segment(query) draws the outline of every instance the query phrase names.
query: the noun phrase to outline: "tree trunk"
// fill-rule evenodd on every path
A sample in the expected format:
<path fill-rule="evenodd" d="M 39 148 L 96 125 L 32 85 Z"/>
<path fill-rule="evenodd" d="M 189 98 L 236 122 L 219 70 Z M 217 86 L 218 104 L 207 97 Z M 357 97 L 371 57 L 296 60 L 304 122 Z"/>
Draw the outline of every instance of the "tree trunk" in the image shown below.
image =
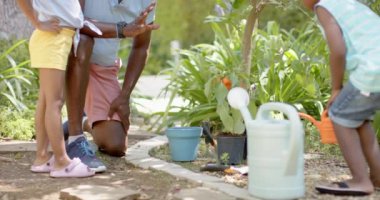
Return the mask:
<path fill-rule="evenodd" d="M 23 38 L 28 38 L 30 35 L 33 29 L 32 25 L 31 25 L 18 7 L 18 6 L 15 0 L 0 0 L 0 39 Z"/>
<path fill-rule="evenodd" d="M 242 62 L 243 60 L 241 71 L 242 73 L 246 74 L 248 79 L 250 75 L 251 71 L 251 64 L 252 50 L 256 47 L 252 43 L 252 35 L 254 31 L 257 27 L 259 14 L 262 10 L 265 5 L 265 3 L 260 0 L 250 0 L 250 5 L 251 3 L 252 8 L 247 18 L 246 22 L 246 26 L 244 32 L 242 44 Z M 250 85 L 246 85 L 247 87 Z"/>

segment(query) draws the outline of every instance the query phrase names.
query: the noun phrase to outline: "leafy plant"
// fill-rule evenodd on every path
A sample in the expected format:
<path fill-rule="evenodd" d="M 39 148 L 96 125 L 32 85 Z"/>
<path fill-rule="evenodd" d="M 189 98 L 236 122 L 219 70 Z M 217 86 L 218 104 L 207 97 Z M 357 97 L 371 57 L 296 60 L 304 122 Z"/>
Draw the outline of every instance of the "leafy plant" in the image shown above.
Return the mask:
<path fill-rule="evenodd" d="M 220 158 L 221 164 L 226 165 L 227 165 L 228 161 L 229 163 L 230 158 L 229 154 L 225 152 L 220 156 Z"/>
<path fill-rule="evenodd" d="M 378 14 L 380 14 L 380 1 L 376 0 L 359 0 L 361 1 L 369 6 L 372 10 Z"/>
<path fill-rule="evenodd" d="M 36 79 L 36 75 L 28 68 L 29 64 L 29 59 L 24 58 L 26 59 L 17 60 L 17 51 L 20 51 L 28 55 L 27 50 L 28 48 L 26 40 L 20 40 L 0 54 L 0 102 L 4 101 L 4 99 L 12 104 L 18 111 L 24 110 L 28 108 L 23 102 L 28 94 L 33 91 L 32 80 Z M 15 57 L 11 56 L 15 54 Z M 4 43 L 2 45 L 6 46 Z"/>
<path fill-rule="evenodd" d="M 239 85 L 239 79 L 245 78 L 236 66 L 239 66 L 241 61 L 240 57 L 241 41 L 239 31 L 233 27 L 228 31 L 223 31 L 218 24 L 214 23 L 211 25 L 215 34 L 215 40 L 213 44 L 199 44 L 194 46 L 189 50 L 181 50 L 180 54 L 182 57 L 179 65 L 172 64 L 172 68 L 166 71 L 170 76 L 170 82 L 166 89 L 171 92 L 172 100 L 176 96 L 180 96 L 185 99 L 186 105 L 179 107 L 175 107 L 169 104 L 166 112 L 156 114 L 160 115 L 164 120 L 158 128 L 158 130 L 179 121 L 180 125 L 199 125 L 201 121 L 209 121 L 213 124 L 214 132 L 220 132 L 238 134 L 242 134 L 245 129 L 244 123 L 239 111 L 230 108 L 226 99 L 228 91 L 222 80 L 229 80 L 228 87 L 233 87 Z M 158 124 L 158 121 L 152 125 Z"/>
<path fill-rule="evenodd" d="M 275 101 L 290 103 L 296 106 L 303 111 L 319 117 L 328 98 L 329 78 L 329 71 L 326 63 L 327 55 L 326 45 L 322 45 L 323 40 L 322 36 L 314 33 L 319 29 L 312 23 L 307 24 L 303 29 L 286 31 L 281 29 L 275 22 L 269 22 L 265 30 L 258 30 L 253 40 L 256 47 L 252 60 L 252 73 L 248 80 L 256 86 L 255 93 L 251 93 L 252 100 L 250 107 L 251 113 L 255 113 L 256 107 L 266 102 Z M 246 78 L 236 66 L 240 65 L 241 40 L 240 31 L 232 27 L 227 27 L 224 32 L 219 25 L 214 23 L 212 25 L 215 35 L 215 40 L 213 44 L 201 44 L 193 46 L 190 50 L 181 50 L 182 57 L 178 66 L 172 65 L 171 69 L 167 71 L 171 78 L 167 90 L 171 92 L 173 99 L 176 95 L 185 98 L 186 106 L 174 107 L 169 104 L 167 112 L 157 113 L 164 120 L 159 129 L 177 122 L 183 125 L 198 125 L 202 121 L 207 120 L 213 123 L 214 132 L 227 132 L 237 134 L 244 132 L 245 127 L 239 111 L 230 108 L 226 100 L 228 91 L 224 81 L 227 77 L 233 88 L 240 85 L 239 80 Z"/>
<path fill-rule="evenodd" d="M 19 140 L 29 140 L 33 138 L 34 134 L 34 111 L 30 110 L 17 111 L 17 110 L 12 109 L 12 107 L 4 106 L 0 106 L 0 114 L 1 112 L 0 119 L 0 138 L 7 138 Z"/>
<path fill-rule="evenodd" d="M 321 35 L 315 34 L 319 29 L 312 23 L 307 24 L 304 28 L 297 30 L 294 29 L 289 32 L 283 30 L 274 22 L 269 22 L 265 31 L 260 29 L 254 39 L 256 47 L 253 57 L 260 58 L 254 61 L 253 69 L 254 73 L 250 80 L 256 85 L 256 92 L 254 97 L 257 105 L 267 102 L 276 101 L 289 103 L 295 105 L 300 109 L 319 116 L 323 109 L 323 105 L 327 100 L 329 93 L 329 72 L 327 62 L 327 50 L 325 45 L 323 45 L 323 39 Z"/>

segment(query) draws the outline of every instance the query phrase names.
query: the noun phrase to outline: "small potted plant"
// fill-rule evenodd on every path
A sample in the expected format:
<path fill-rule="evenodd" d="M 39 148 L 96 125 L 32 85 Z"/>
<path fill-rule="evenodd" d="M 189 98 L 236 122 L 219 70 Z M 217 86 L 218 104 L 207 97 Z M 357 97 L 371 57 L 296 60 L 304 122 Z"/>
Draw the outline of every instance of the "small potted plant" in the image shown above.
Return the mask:
<path fill-rule="evenodd" d="M 215 135 L 217 143 L 217 147 L 218 159 L 220 163 L 229 165 L 233 164 L 234 165 L 241 164 L 245 158 L 246 154 L 246 128 L 243 119 L 239 110 L 234 109 L 228 104 L 227 99 L 227 95 L 229 90 L 232 86 L 237 85 L 240 80 L 237 76 L 232 75 L 226 76 L 221 79 L 221 84 L 218 85 L 215 91 L 217 94 L 218 98 L 216 98 L 217 103 L 216 112 L 219 117 L 213 121 L 214 126 L 213 134 Z M 249 105 L 250 113 L 256 113 L 256 106 L 252 100 Z"/>
<path fill-rule="evenodd" d="M 217 23 L 211 24 L 215 34 L 215 39 L 214 44 L 201 44 L 193 46 L 189 49 L 180 51 L 181 58 L 178 63 L 173 63 L 172 67 L 166 71 L 170 77 L 169 82 L 166 88 L 171 94 L 171 99 L 165 112 L 156 113 L 159 117 L 156 122 L 152 122 L 152 127 L 159 131 L 163 129 L 174 125 L 185 126 L 200 126 L 202 121 L 209 121 L 211 125 L 213 135 L 218 142 L 219 153 L 218 158 L 223 154 L 229 157 L 227 164 L 241 164 L 244 152 L 244 146 L 246 138 L 245 134 L 245 126 L 240 112 L 230 107 L 227 101 L 228 90 L 234 86 L 240 86 L 240 83 L 247 82 L 248 78 L 237 66 L 241 66 L 240 50 L 241 52 L 241 36 L 239 30 L 232 27 L 230 32 L 225 32 Z M 180 97 L 184 100 L 185 104 L 180 106 L 174 106 L 172 103 L 175 97 Z M 252 110 L 251 113 L 255 113 L 255 106 L 253 102 L 250 105 Z M 229 150 L 224 150 L 225 145 Z M 234 156 L 235 151 L 239 156 Z M 241 143 L 234 144 L 236 141 Z"/>

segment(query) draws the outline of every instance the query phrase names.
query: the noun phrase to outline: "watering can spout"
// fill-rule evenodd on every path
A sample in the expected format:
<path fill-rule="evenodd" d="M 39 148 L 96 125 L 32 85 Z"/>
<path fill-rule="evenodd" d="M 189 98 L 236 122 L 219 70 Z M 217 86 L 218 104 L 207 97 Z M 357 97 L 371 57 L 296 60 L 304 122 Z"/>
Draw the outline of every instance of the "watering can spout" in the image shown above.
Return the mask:
<path fill-rule="evenodd" d="M 334 131 L 333 123 L 332 122 L 328 116 L 328 111 L 326 110 L 325 109 L 322 113 L 321 117 L 321 121 L 318 121 L 316 120 L 311 116 L 304 113 L 298 113 L 300 117 L 309 121 L 314 124 L 317 128 L 320 134 L 322 143 L 327 144 L 337 144 L 337 140 Z"/>
<path fill-rule="evenodd" d="M 249 103 L 249 97 L 248 93 L 245 89 L 238 87 L 234 87 L 236 88 L 231 89 L 228 94 L 227 99 L 232 108 L 238 109 L 241 113 L 243 117 L 243 118 L 246 123 L 253 120 L 251 115 L 247 107 Z"/>
<path fill-rule="evenodd" d="M 321 121 L 317 121 L 316 119 L 309 115 L 304 113 L 298 112 L 300 113 L 298 113 L 300 117 L 309 121 L 315 126 L 316 126 L 319 131 L 321 128 Z"/>
<path fill-rule="evenodd" d="M 241 108 L 239 109 L 243 117 L 245 123 L 249 123 L 248 122 L 253 120 L 251 115 L 247 107 L 243 107 L 245 108 Z"/>

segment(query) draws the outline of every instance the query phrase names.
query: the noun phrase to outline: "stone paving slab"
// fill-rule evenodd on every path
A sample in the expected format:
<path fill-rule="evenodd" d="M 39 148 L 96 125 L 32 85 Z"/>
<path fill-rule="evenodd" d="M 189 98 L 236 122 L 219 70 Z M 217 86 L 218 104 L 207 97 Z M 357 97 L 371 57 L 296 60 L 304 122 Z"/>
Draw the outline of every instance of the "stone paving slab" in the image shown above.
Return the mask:
<path fill-rule="evenodd" d="M 36 143 L 35 141 L 31 142 L 25 141 L 3 141 L 5 142 L 0 142 L 0 152 L 19 152 L 32 151 L 36 151 Z"/>
<path fill-rule="evenodd" d="M 60 192 L 60 199 L 65 200 L 95 200 L 93 199 L 100 200 L 134 200 L 139 198 L 141 194 L 138 192 L 134 190 L 127 188 L 111 187 L 107 186 L 91 185 L 77 185 L 79 186 L 68 188 L 62 189 Z"/>
<path fill-rule="evenodd" d="M 127 161 L 139 167 L 146 169 L 154 169 L 163 171 L 174 176 L 187 179 L 187 180 L 199 183 L 204 187 L 208 188 L 215 191 L 220 192 L 227 198 L 232 197 L 232 199 L 244 199 L 248 200 L 255 199 L 254 197 L 250 196 L 247 190 L 236 186 L 231 184 L 226 183 L 220 178 L 204 174 L 194 172 L 184 168 L 182 166 L 172 163 L 167 162 L 156 158 L 150 157 L 149 152 L 152 148 L 160 146 L 166 144 L 168 141 L 166 136 L 156 136 L 156 137 L 143 141 L 141 141 L 127 149 L 126 157 L 125 157 Z M 199 198 L 193 198 L 196 199 L 211 199 L 206 197 L 207 193 L 203 193 L 198 190 L 194 190 L 193 192 L 199 191 L 201 196 L 202 194 L 206 195 Z"/>
<path fill-rule="evenodd" d="M 36 151 L 36 141 L 17 141 L 11 140 L 13 141 L 0 141 L 0 152 L 21 152 Z M 138 126 L 131 126 L 130 129 L 130 133 L 129 131 L 128 136 L 130 139 L 143 140 L 157 136 L 156 134 L 150 133 L 146 131 L 141 130 L 140 131 Z M 96 151 L 97 149 L 96 145 L 93 143 L 89 143 L 92 145 L 91 148 Z M 92 141 L 92 136 L 91 138 L 90 134 L 85 134 L 88 136 L 86 136 L 89 141 Z"/>
<path fill-rule="evenodd" d="M 144 130 L 141 130 L 140 126 L 135 125 L 131 125 L 129 129 L 128 137 L 134 139 L 146 139 L 157 136 L 158 135 Z"/>
<path fill-rule="evenodd" d="M 182 200 L 195 199 L 193 200 L 202 199 L 209 200 L 213 199 L 218 200 L 235 200 L 236 198 L 228 196 L 220 192 L 215 191 L 205 187 L 199 187 L 195 188 L 187 189 L 182 190 L 178 193 L 173 196 L 174 198 L 174 200 Z"/>

